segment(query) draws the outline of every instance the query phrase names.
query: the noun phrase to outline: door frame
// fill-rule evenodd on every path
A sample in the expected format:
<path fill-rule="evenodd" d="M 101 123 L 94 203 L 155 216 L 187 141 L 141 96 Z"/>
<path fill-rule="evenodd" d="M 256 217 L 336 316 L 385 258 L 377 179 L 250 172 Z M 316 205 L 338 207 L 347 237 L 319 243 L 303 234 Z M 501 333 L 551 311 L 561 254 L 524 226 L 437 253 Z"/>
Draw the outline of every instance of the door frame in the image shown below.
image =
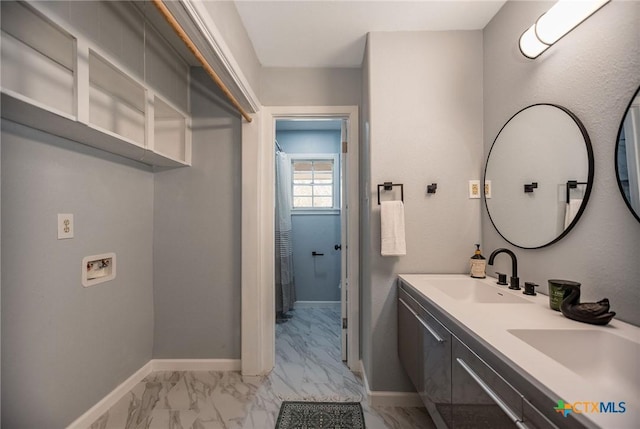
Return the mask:
<path fill-rule="evenodd" d="M 347 312 L 348 322 L 348 348 L 347 365 L 353 372 L 360 372 L 359 363 L 359 221 L 358 106 L 276 106 L 266 107 L 252 116 L 254 120 L 250 123 L 243 123 L 242 136 L 242 256 L 241 350 L 242 374 L 246 376 L 256 376 L 268 374 L 275 366 L 275 279 L 274 229 L 275 211 L 275 120 L 280 119 L 290 119 L 310 117 L 348 119 L 348 157 L 347 161 L 348 211 L 347 215 L 348 229 L 348 267 L 349 277 L 348 292 L 349 296 Z"/>

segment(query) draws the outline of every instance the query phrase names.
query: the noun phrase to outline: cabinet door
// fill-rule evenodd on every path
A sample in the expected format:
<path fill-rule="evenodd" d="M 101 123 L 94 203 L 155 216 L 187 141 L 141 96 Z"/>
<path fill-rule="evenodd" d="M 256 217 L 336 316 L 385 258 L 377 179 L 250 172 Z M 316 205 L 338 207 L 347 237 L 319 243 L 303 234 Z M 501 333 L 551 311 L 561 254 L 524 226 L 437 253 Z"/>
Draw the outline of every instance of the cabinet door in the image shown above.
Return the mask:
<path fill-rule="evenodd" d="M 478 428 L 488 428 L 497 429 L 518 427 L 522 418 L 522 396 L 508 383 L 466 346 L 454 337 L 453 344 L 452 381 L 452 427 L 457 429 Z"/>
<path fill-rule="evenodd" d="M 399 301 L 399 347 L 401 361 L 434 422 L 439 427 L 449 427 L 451 420 L 451 333 L 407 293 L 401 291 Z"/>
<path fill-rule="evenodd" d="M 407 302 L 407 298 L 400 297 L 398 303 L 398 350 L 401 363 L 416 389 L 419 393 L 424 390 L 423 380 L 422 349 L 423 351 L 422 337 L 420 331 L 420 324 L 417 317 L 412 309 Z"/>
<path fill-rule="evenodd" d="M 528 429 L 558 429 L 558 427 L 553 423 L 542 413 L 535 407 L 525 398 L 523 402 L 524 427 Z M 548 408 L 551 409 L 551 403 Z"/>

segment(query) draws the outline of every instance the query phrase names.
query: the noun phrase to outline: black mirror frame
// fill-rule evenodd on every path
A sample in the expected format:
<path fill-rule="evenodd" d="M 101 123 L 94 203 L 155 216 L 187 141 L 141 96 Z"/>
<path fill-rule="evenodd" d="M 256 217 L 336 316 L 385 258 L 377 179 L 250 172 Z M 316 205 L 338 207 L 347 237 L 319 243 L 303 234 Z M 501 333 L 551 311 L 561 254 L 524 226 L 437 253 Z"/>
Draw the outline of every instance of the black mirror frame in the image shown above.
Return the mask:
<path fill-rule="evenodd" d="M 617 136 L 615 147 L 615 152 L 614 163 L 616 178 L 619 190 L 622 197 L 629 210 L 639 223 L 640 221 L 640 213 L 636 213 L 625 193 L 620 178 L 620 174 L 618 164 L 619 161 L 618 156 L 618 152 L 620 140 L 624 124 L 626 118 L 630 108 L 634 100 L 640 93 L 640 85 L 631 98 L 626 108 L 622 117 L 618 131 Z"/>
<path fill-rule="evenodd" d="M 551 245 L 557 242 L 563 238 L 570 232 L 580 219 L 587 205 L 593 185 L 594 177 L 594 157 L 593 150 L 590 138 L 583 124 L 578 117 L 565 107 L 556 104 L 548 103 L 536 103 L 523 108 L 510 117 L 501 128 L 493 142 L 485 162 L 485 166 L 483 178 L 483 190 L 486 179 L 488 162 L 497 140 L 503 130 L 509 123 L 513 119 L 519 114 L 525 110 L 537 106 L 551 106 L 559 109 L 568 114 L 578 127 L 583 137 L 587 151 L 588 163 L 588 175 L 587 184 L 582 204 L 576 215 L 569 226 L 560 234 L 554 239 L 542 245 L 533 247 L 528 247 L 514 243 L 505 237 L 499 230 L 491 216 L 484 193 L 481 193 L 485 208 L 493 226 L 496 231 L 505 241 L 514 246 L 523 249 L 540 249 Z"/>

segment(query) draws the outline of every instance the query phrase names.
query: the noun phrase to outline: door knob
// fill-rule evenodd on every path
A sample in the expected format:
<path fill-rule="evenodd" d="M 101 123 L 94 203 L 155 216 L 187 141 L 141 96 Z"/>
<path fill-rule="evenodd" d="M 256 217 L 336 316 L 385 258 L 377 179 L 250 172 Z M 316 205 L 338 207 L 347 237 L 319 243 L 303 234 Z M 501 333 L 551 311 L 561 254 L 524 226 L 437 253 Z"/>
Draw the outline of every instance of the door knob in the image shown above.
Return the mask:
<path fill-rule="evenodd" d="M 334 249 L 337 250 L 341 250 L 342 246 L 338 244 L 336 244 L 335 246 L 334 244 Z"/>

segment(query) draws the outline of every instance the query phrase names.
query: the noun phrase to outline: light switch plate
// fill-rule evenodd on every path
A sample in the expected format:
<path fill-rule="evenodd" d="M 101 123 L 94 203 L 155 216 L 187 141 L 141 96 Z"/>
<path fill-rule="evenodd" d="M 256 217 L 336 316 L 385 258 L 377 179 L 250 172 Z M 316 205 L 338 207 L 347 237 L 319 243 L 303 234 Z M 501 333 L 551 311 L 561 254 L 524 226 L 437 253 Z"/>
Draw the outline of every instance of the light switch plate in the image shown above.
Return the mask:
<path fill-rule="evenodd" d="M 70 239 L 74 237 L 74 229 L 73 214 L 58 214 L 58 224 L 57 222 L 58 239 Z"/>
<path fill-rule="evenodd" d="M 491 181 L 489 180 L 485 180 L 484 188 L 485 194 L 485 199 L 490 199 L 491 197 Z"/>
<path fill-rule="evenodd" d="M 469 180 L 469 198 L 472 199 L 479 199 L 481 194 L 480 193 L 480 180 Z"/>

